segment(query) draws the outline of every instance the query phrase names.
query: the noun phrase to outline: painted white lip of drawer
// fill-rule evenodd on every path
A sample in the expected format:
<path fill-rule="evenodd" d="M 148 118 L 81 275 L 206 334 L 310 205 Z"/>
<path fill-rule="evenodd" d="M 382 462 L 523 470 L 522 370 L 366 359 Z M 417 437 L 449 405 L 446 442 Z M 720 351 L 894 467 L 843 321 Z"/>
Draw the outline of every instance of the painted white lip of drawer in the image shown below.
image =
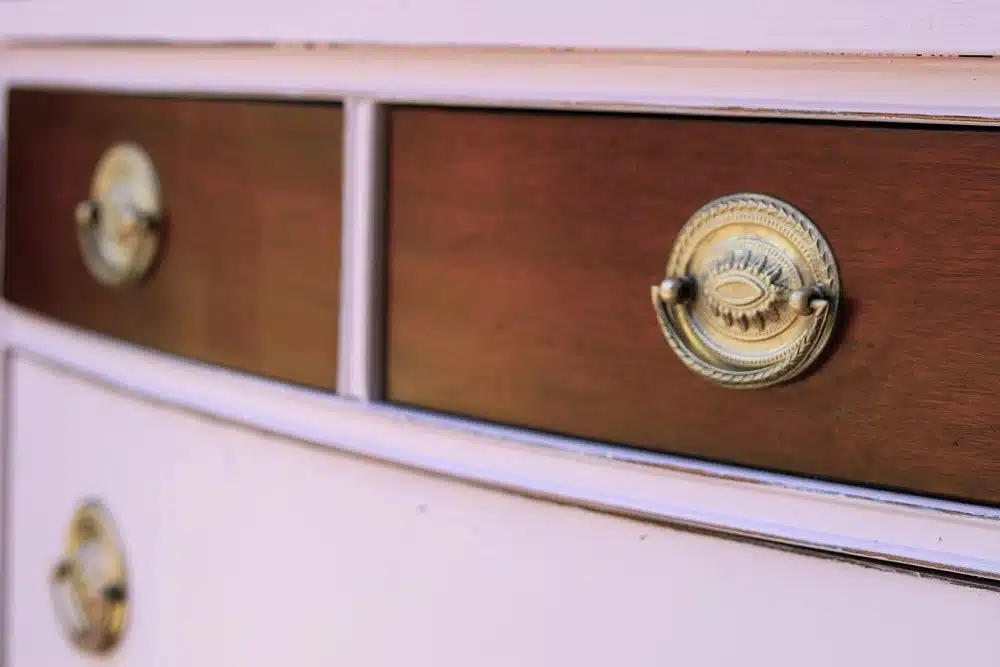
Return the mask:
<path fill-rule="evenodd" d="M 150 667 L 174 665 L 477 665 L 786 665 L 897 664 L 992 664 L 992 631 L 1000 617 L 1000 594 L 693 534 L 492 491 L 286 440 L 151 403 L 16 356 L 10 366 L 8 634 L 10 666 L 86 665 L 57 634 L 46 583 L 71 511 L 83 497 L 99 496 L 115 515 L 128 552 L 133 610 L 127 637 L 110 664 Z"/>
<path fill-rule="evenodd" d="M 998 509 L 814 481 L 661 455 L 652 455 L 581 441 L 429 415 L 253 379 L 222 369 L 174 358 L 63 327 L 8 305 L 0 315 L 0 330 L 8 350 L 40 357 L 147 398 L 333 449 L 495 488 L 632 517 L 843 554 L 855 555 L 1000 581 L 1000 513 Z"/>

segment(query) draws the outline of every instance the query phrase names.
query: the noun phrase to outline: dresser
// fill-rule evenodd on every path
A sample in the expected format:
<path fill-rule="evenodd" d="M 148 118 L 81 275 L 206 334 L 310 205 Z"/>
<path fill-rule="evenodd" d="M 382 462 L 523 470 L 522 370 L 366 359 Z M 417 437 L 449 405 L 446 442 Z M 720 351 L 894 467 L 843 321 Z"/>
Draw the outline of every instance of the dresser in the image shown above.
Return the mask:
<path fill-rule="evenodd" d="M 570 21 L 559 3 L 483 2 L 473 10 L 442 1 L 237 9 L 224 1 L 200 5 L 198 22 L 176 6 L 21 2 L 0 3 L 3 268 L 2 652 L 10 667 L 220 665 L 994 665 L 991 629 L 1000 621 L 1000 336 L 995 221 L 1000 219 L 1000 72 L 993 54 L 1000 13 L 988 3 L 918 2 L 907 22 L 877 3 L 846 2 L 802 12 L 782 0 L 750 7 L 714 0 L 696 6 L 591 3 Z"/>

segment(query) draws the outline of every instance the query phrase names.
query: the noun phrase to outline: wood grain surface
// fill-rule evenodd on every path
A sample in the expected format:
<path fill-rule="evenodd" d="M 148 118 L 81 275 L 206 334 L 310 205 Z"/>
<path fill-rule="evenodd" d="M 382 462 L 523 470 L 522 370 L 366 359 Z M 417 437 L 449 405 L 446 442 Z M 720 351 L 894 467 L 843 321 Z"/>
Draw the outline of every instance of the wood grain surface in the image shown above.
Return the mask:
<path fill-rule="evenodd" d="M 393 402 L 536 429 L 778 471 L 995 504 L 1000 503 L 1000 160 L 1000 132 L 989 130 L 603 115 L 397 108 L 391 112 L 386 391 Z M 663 339 L 650 303 L 649 286 L 660 282 L 674 237 L 687 218 L 702 205 L 720 195 L 751 190 L 780 197 L 804 210 L 826 234 L 841 267 L 845 304 L 833 348 L 816 370 L 793 384 L 743 393 L 714 386 L 684 368 Z"/>
<path fill-rule="evenodd" d="M 339 106 L 235 100 L 171 99 L 77 92 L 16 89 L 9 94 L 7 177 L 5 297 L 13 303 L 79 327 L 190 358 L 305 385 L 334 389 L 338 340 L 342 115 Z M 102 287 L 86 273 L 72 221 L 75 204 L 88 196 L 93 170 L 100 156 L 114 141 L 137 141 L 150 154 L 160 178 L 166 212 L 167 241 L 153 275 L 138 288 L 119 290 Z"/>

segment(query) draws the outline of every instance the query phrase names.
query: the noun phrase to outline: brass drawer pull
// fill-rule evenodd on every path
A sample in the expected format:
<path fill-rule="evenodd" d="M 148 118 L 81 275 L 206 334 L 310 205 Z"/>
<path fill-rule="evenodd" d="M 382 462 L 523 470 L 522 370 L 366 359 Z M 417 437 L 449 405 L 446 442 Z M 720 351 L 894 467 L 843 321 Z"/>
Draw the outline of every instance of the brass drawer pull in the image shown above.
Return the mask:
<path fill-rule="evenodd" d="M 51 580 L 52 599 L 57 619 L 66 637 L 81 650 L 95 654 L 104 654 L 119 642 L 124 629 L 127 613 L 128 595 L 123 553 L 110 515 L 98 502 L 89 501 L 80 506 L 72 518 L 62 556 L 53 570 Z"/>
<path fill-rule="evenodd" d="M 662 283 L 652 287 L 652 299 L 662 332 L 670 346 L 689 369 L 721 386 L 744 389 L 764 387 L 785 382 L 802 373 L 819 357 L 830 338 L 836 319 L 840 294 L 839 271 L 831 249 L 815 224 L 796 208 L 776 198 L 757 194 L 737 194 L 718 199 L 704 206 L 686 222 L 674 244 Z"/>
<path fill-rule="evenodd" d="M 90 198 L 78 204 L 75 211 L 75 221 L 83 260 L 90 274 L 103 285 L 121 287 L 138 283 L 147 275 L 155 259 L 159 244 L 162 203 L 158 178 L 151 160 L 142 148 L 133 143 L 121 143 L 113 146 L 104 153 L 96 167 L 91 187 Z"/>

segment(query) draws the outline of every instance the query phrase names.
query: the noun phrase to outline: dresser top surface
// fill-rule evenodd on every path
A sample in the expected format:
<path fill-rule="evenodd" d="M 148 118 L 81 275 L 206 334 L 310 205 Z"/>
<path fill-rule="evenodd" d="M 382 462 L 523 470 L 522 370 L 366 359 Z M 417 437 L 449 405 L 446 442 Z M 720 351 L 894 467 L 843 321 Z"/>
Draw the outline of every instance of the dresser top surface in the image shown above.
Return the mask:
<path fill-rule="evenodd" d="M 875 54 L 996 54 L 1000 9 L 990 0 L 922 0 L 905 4 L 864 0 L 819 1 L 769 0 L 747 3 L 736 0 L 706 0 L 696 3 L 606 0 L 568 5 L 556 0 L 483 0 L 473 3 L 438 0 L 410 3 L 389 0 L 316 3 L 296 2 L 248 7 L 229 0 L 194 3 L 145 3 L 140 13 L 122 0 L 102 0 L 84 4 L 60 0 L 14 0 L 0 3 L 0 38 L 91 41 L 213 42 L 438 45 L 648 50 L 682 50 Z M 189 21 L 189 10 L 198 14 L 198 21 Z"/>

